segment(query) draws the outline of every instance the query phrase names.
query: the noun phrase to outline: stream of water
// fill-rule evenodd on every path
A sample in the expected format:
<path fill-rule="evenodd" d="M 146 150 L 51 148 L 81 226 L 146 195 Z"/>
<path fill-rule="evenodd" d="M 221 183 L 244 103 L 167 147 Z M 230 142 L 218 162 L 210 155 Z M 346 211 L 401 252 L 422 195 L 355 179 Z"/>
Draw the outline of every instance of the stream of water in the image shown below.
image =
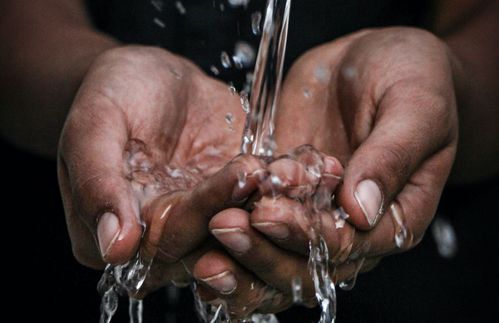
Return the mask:
<path fill-rule="evenodd" d="M 274 136 L 275 127 L 274 120 L 277 111 L 278 101 L 281 85 L 286 46 L 291 0 L 268 0 L 265 10 L 263 27 L 260 31 L 260 13 L 252 15 L 252 28 L 254 33 L 261 33 L 261 40 L 256 62 L 249 101 L 246 93 L 242 93 L 241 102 L 247 117 L 241 143 L 241 152 L 262 156 L 268 161 L 273 160 L 276 147 Z M 334 270 L 331 264 L 327 245 L 321 234 L 322 230 L 321 216 L 324 212 L 333 213 L 334 207 L 331 203 L 331 192 L 324 194 L 315 187 L 300 200 L 305 207 L 309 230 L 309 269 L 314 285 L 316 298 L 321 310 L 320 323 L 331 323 L 335 321 L 336 313 L 336 294 L 335 285 L 329 274 Z M 144 263 L 139 254 L 128 263 L 120 266 L 108 265 L 99 283 L 98 288 L 102 295 L 101 316 L 100 323 L 109 323 L 118 307 L 118 294 L 135 295 L 142 285 L 150 268 L 151 263 Z M 195 305 L 201 321 L 215 323 L 232 322 L 225 304 L 212 305 L 202 302 L 196 291 L 197 286 L 193 283 L 192 287 L 195 298 Z M 320 153 L 310 146 L 303 146 L 288 154 L 289 158 L 301 162 L 312 175 L 319 181 L 322 173 L 323 163 Z M 129 302 L 130 323 L 142 323 L 142 301 L 131 298 Z M 302 303 L 302 280 L 298 277 L 291 281 L 294 303 Z M 274 315 L 253 314 L 243 322 L 264 323 L 278 322 Z M 403 221 L 396 218 L 398 244 L 402 244 L 407 235 Z M 231 63 L 228 54 L 224 52 L 221 57 L 222 65 L 227 68 Z M 246 5 L 249 1 L 231 1 L 230 5 Z M 347 215 L 338 219 L 337 228 L 342 227 Z M 343 282 L 343 288 L 348 289 L 353 287 L 354 282 Z M 226 122 L 231 124 L 233 114 L 226 114 Z"/>

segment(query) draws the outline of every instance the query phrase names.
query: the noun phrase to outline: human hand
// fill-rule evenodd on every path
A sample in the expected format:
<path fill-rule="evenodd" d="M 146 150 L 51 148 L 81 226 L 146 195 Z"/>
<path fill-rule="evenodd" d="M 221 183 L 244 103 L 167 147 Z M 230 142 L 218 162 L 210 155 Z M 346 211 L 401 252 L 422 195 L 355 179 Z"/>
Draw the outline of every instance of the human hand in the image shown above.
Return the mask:
<path fill-rule="evenodd" d="M 336 265 L 343 277 L 336 276 L 337 280 L 347 279 L 362 271 L 372 268 L 382 256 L 409 249 L 419 242 L 432 219 L 455 155 L 457 136 L 457 117 L 451 64 L 447 48 L 433 36 L 423 31 L 406 28 L 391 28 L 357 33 L 313 50 L 302 57 L 291 70 L 284 85 L 277 117 L 276 135 L 280 151 L 284 152 L 298 144 L 310 143 L 324 153 L 338 157 L 345 166 L 343 181 L 335 195 L 335 201 L 349 214 L 348 223 L 338 230 L 330 214 L 323 214 L 323 234 Z M 218 230 L 232 229 L 237 218 L 242 220 L 237 227 L 252 238 L 256 229 L 269 238 L 273 246 L 280 246 L 282 251 L 291 251 L 295 254 L 264 254 L 261 247 L 247 249 L 243 255 L 229 251 L 240 262 L 270 287 L 281 286 L 288 294 L 291 279 L 302 272 L 306 276 L 306 257 L 309 237 L 300 224 L 300 209 L 289 198 L 262 204 L 250 217 L 251 226 L 243 221 L 245 216 L 236 217 L 237 211 L 221 220 L 218 214 L 210 224 Z M 248 304 L 248 296 L 236 290 L 229 296 L 217 293 L 217 297 L 229 299 L 232 304 Z M 218 269 L 239 274 L 239 270 L 224 257 L 220 257 Z M 279 266 L 266 266 L 295 260 L 302 254 L 301 264 L 288 271 Z M 313 294 L 313 284 L 305 283 L 303 294 Z M 198 276 L 202 277 L 208 267 L 199 265 Z M 300 277 L 306 282 L 309 277 Z"/>
<path fill-rule="evenodd" d="M 244 116 L 238 96 L 231 92 L 227 86 L 206 76 L 192 64 L 161 49 L 131 46 L 107 51 L 95 61 L 80 89 L 67 118 L 60 142 L 58 161 L 58 172 L 68 228 L 76 258 L 85 265 L 96 268 L 103 268 L 105 262 L 116 264 L 127 262 L 141 247 L 141 255 L 155 260 L 149 280 L 145 284 L 149 290 L 185 274 L 180 259 L 187 255 L 208 238 L 208 221 L 211 216 L 226 207 L 241 205 L 245 192 L 235 190 L 240 172 L 250 173 L 261 166 L 253 156 L 239 156 L 222 169 L 239 151 Z M 227 124 L 226 117 L 229 113 L 232 124 Z M 146 230 L 141 242 L 144 226 Z"/>

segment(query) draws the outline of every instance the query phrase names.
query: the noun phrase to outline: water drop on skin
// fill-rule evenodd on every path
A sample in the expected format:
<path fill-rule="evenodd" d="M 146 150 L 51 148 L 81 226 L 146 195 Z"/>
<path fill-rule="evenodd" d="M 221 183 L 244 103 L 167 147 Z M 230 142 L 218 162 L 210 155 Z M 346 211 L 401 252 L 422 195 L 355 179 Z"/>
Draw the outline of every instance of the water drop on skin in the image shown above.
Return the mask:
<path fill-rule="evenodd" d="M 340 288 L 346 291 L 348 291 L 352 290 L 355 286 L 358 275 L 358 274 L 364 263 L 365 259 L 366 258 L 361 258 L 358 262 L 355 269 L 353 277 L 345 281 L 340 282 L 339 285 Z"/>
<path fill-rule="evenodd" d="M 233 84 L 231 82 L 229 85 L 229 90 L 232 95 L 237 95 L 237 90 Z"/>
<path fill-rule="evenodd" d="M 225 120 L 228 125 L 232 125 L 235 118 L 234 117 L 232 113 L 227 113 L 225 116 Z"/>

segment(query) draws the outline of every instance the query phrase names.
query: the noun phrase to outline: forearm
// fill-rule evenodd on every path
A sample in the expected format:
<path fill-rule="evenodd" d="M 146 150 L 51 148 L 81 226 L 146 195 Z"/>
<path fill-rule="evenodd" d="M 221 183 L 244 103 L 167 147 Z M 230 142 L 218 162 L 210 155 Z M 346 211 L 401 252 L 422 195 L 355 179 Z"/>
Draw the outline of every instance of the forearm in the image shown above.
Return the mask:
<path fill-rule="evenodd" d="M 499 173 L 499 47 L 499 43 L 494 39 L 499 33 L 499 1 L 483 1 L 477 3 L 474 11 L 469 4 L 464 21 L 455 20 L 453 29 L 451 20 L 447 26 L 441 25 L 439 29 L 442 37 L 460 62 L 456 76 L 456 92 L 457 96 L 460 122 L 460 137 L 457 156 L 451 177 L 452 182 L 459 183 L 466 183 L 489 178 Z"/>
<path fill-rule="evenodd" d="M 69 1 L 53 0 L 44 1 L 36 0 L 10 0 L 4 2 L 2 10 L 3 18 L 0 25 L 0 42 L 3 48 L 0 55 L 0 132 L 3 137 L 20 147 L 35 153 L 53 157 L 56 151 L 58 138 L 68 109 L 83 77 L 95 57 L 106 49 L 116 46 L 115 41 L 108 37 L 93 30 L 86 16 L 82 3 L 78 0 Z"/>

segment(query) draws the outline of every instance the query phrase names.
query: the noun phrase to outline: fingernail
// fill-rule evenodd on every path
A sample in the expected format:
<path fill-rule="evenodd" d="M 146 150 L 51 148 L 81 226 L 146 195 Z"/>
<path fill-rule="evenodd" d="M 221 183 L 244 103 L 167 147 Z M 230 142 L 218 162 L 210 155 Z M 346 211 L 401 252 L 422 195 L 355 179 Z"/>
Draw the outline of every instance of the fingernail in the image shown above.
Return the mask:
<path fill-rule="evenodd" d="M 229 271 L 225 271 L 221 273 L 210 277 L 202 279 L 201 280 L 212 288 L 216 290 L 225 295 L 230 294 L 235 290 L 237 286 L 237 282 L 233 274 Z"/>
<path fill-rule="evenodd" d="M 334 170 L 336 164 L 336 160 L 334 158 L 327 156 L 323 158 L 324 164 L 324 172 L 327 173 L 331 174 L 335 171 Z"/>
<path fill-rule="evenodd" d="M 120 225 L 118 217 L 115 214 L 107 212 L 100 217 L 98 224 L 97 231 L 97 235 L 100 249 L 102 257 L 106 258 L 113 245 L 117 239 L 120 233 Z"/>
<path fill-rule="evenodd" d="M 383 199 L 382 194 L 378 186 L 374 181 L 370 180 L 365 180 L 359 183 L 354 194 L 356 199 L 366 218 L 368 223 L 372 227 L 376 224 L 379 216 L 381 212 L 382 201 Z"/>
<path fill-rule="evenodd" d="M 238 228 L 230 228 L 226 229 L 214 229 L 210 232 L 224 245 L 228 248 L 236 252 L 241 253 L 245 253 L 250 249 L 251 245 L 249 237 L 244 233 L 242 229 Z"/>
<path fill-rule="evenodd" d="M 263 222 L 259 223 L 253 223 L 252 226 L 254 227 L 259 231 L 271 237 L 278 239 L 285 239 L 289 237 L 290 233 L 289 227 L 285 224 L 281 223 L 267 222 Z"/>

